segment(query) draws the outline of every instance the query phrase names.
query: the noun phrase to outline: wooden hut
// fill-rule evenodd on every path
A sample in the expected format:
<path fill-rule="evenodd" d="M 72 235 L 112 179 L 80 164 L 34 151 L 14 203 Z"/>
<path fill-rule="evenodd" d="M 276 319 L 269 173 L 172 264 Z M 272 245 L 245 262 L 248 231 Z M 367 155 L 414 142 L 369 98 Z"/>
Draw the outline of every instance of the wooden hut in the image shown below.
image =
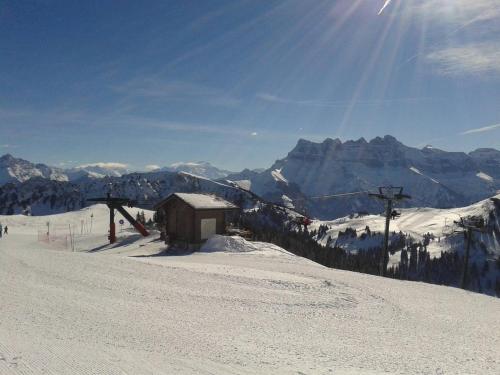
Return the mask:
<path fill-rule="evenodd" d="M 173 193 L 155 206 L 160 216 L 164 218 L 165 232 L 169 240 L 174 241 L 182 241 L 193 244 L 197 244 L 207 239 L 214 234 L 221 234 L 225 233 L 226 223 L 228 213 L 238 210 L 237 206 L 215 195 L 187 193 Z"/>

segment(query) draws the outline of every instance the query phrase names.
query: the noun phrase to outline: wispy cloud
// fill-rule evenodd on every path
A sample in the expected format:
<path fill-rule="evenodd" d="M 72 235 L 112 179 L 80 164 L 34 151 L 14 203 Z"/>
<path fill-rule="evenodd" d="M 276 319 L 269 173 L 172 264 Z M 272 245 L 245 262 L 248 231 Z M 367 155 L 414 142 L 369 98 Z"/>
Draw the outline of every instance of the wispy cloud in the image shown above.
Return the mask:
<path fill-rule="evenodd" d="M 444 33 L 434 43 L 428 44 L 426 50 L 419 52 L 431 66 L 434 66 L 437 73 L 445 75 L 460 75 L 469 74 L 480 75 L 494 73 L 500 73 L 500 44 L 497 39 L 500 31 L 500 0 L 405 0 L 404 4 L 413 11 L 407 13 L 421 18 L 426 25 L 438 27 Z"/>
<path fill-rule="evenodd" d="M 99 162 L 95 163 L 83 164 L 76 167 L 77 168 L 97 167 L 107 169 L 126 169 L 130 166 L 127 164 L 115 162 Z"/>
<path fill-rule="evenodd" d="M 477 74 L 486 73 L 491 73 L 500 74 L 500 43 L 493 43 L 484 43 L 470 44 L 462 46 L 452 47 L 434 51 L 426 56 L 427 60 L 436 66 L 438 72 L 447 75 Z"/>
<path fill-rule="evenodd" d="M 465 135 L 479 133 L 487 132 L 492 131 L 498 129 L 500 129 L 500 124 L 495 124 L 493 125 L 487 126 L 479 128 L 471 129 L 460 133 L 460 135 Z"/>
<path fill-rule="evenodd" d="M 135 98 L 140 97 L 165 101 L 187 101 L 217 106 L 225 106 L 230 107 L 240 105 L 240 100 L 226 91 L 216 88 L 206 86 L 195 83 L 180 81 L 169 81 L 155 77 L 139 77 L 131 80 L 125 83 L 118 85 L 112 87 L 115 91 L 129 97 Z"/>
<path fill-rule="evenodd" d="M 258 93 L 256 98 L 267 102 L 281 104 L 287 104 L 303 106 L 324 107 L 346 107 L 352 105 L 352 101 L 346 100 L 331 101 L 315 99 L 308 99 L 300 100 L 283 97 L 268 93 Z M 423 101 L 435 100 L 434 98 L 424 97 L 410 97 L 406 98 L 398 98 L 376 99 L 360 99 L 356 100 L 355 104 L 368 105 L 380 105 L 394 103 L 413 103 Z"/>
<path fill-rule="evenodd" d="M 0 148 L 7 149 L 16 148 L 17 146 L 18 145 L 6 144 L 0 144 Z"/>
<path fill-rule="evenodd" d="M 414 0 L 413 5 L 419 13 L 428 19 L 437 21 L 441 24 L 452 23 L 463 26 L 467 25 L 471 25 L 477 22 L 491 21 L 500 18 L 500 0 L 455 0 L 451 1 L 437 0 Z M 491 24 L 488 26 L 498 28 L 499 25 Z"/>
<path fill-rule="evenodd" d="M 157 170 L 161 168 L 159 165 L 153 164 L 149 164 L 144 167 L 146 171 L 152 171 Z"/>
<path fill-rule="evenodd" d="M 327 107 L 336 107 L 341 106 L 339 107 L 345 106 L 349 104 L 349 102 L 339 101 L 340 102 L 332 101 L 327 101 L 314 99 L 304 100 L 300 100 L 282 97 L 268 93 L 259 93 L 255 96 L 260 100 L 272 103 L 285 104 L 290 104 L 304 106 Z"/>
<path fill-rule="evenodd" d="M 378 13 L 378 15 L 381 15 L 385 9 L 391 2 L 393 0 L 386 0 L 384 4 Z"/>
<path fill-rule="evenodd" d="M 181 122 L 163 121 L 162 120 L 138 118 L 137 119 L 129 118 L 130 119 L 121 121 L 121 123 L 127 122 L 131 124 L 139 124 L 143 127 L 153 129 L 185 133 L 198 133 L 220 135 L 248 136 L 249 135 L 248 131 L 242 128 L 238 128 L 233 126 L 212 124 L 201 124 Z"/>

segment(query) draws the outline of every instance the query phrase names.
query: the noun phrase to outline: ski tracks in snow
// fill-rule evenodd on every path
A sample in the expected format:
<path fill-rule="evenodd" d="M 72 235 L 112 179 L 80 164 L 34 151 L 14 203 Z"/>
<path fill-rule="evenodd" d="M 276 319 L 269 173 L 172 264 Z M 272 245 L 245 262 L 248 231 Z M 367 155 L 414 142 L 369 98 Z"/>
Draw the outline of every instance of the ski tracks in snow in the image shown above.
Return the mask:
<path fill-rule="evenodd" d="M 499 306 L 499 300 L 450 288 L 384 279 L 361 274 L 327 269 L 304 259 L 289 255 L 269 256 L 215 253 L 184 256 L 129 258 L 118 255 L 73 253 L 38 249 L 27 237 L 12 235 L 0 245 L 0 374 L 246 374 L 261 373 L 346 374 L 405 373 L 412 374 L 467 373 L 498 374 L 500 365 L 497 358 L 499 339 L 494 330 Z"/>

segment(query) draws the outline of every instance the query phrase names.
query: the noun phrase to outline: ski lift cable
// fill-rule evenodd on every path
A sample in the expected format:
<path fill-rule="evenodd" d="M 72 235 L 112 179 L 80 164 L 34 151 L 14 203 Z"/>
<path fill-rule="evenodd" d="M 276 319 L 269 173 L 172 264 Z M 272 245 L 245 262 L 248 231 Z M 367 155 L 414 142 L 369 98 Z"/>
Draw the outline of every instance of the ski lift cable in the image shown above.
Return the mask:
<path fill-rule="evenodd" d="M 370 191 L 360 191 L 356 192 L 342 193 L 337 194 L 327 195 L 309 197 L 305 198 L 291 199 L 293 201 L 299 201 L 315 199 L 325 199 L 341 197 L 357 195 L 366 194 L 370 193 Z"/>

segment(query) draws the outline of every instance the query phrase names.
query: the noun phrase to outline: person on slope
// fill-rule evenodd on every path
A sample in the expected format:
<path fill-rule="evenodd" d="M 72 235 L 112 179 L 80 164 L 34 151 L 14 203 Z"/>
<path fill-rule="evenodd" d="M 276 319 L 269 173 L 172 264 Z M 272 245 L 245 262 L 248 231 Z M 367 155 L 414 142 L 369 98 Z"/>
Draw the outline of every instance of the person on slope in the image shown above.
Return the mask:
<path fill-rule="evenodd" d="M 7 235 L 8 233 L 8 226 L 6 225 L 4 229 L 4 234 Z"/>
<path fill-rule="evenodd" d="M 0 222 L 0 238 L 2 238 L 2 225 Z"/>

